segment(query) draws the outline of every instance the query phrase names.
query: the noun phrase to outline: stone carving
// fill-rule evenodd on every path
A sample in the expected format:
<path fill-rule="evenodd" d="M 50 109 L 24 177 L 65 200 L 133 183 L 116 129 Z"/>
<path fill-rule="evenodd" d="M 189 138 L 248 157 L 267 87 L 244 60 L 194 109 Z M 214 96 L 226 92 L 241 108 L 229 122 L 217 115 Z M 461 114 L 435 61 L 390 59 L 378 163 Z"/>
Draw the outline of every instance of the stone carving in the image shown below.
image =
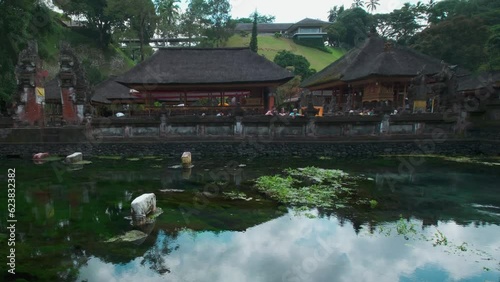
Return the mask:
<path fill-rule="evenodd" d="M 451 108 L 454 102 L 456 102 L 456 93 L 458 88 L 458 84 L 453 68 L 441 61 L 442 67 L 441 71 L 437 74 L 432 77 L 437 81 L 431 85 L 431 89 L 435 96 L 435 97 L 439 99 L 439 104 L 440 112 Z"/>
<path fill-rule="evenodd" d="M 427 80 L 426 76 L 425 75 L 422 70 L 417 73 L 417 76 L 411 79 L 411 83 L 409 89 L 408 88 L 409 98 L 412 100 L 426 100 L 428 91 Z"/>
<path fill-rule="evenodd" d="M 60 70 L 58 76 L 61 90 L 63 109 L 63 118 L 66 123 L 71 123 L 78 124 L 83 121 L 84 113 L 86 112 L 90 112 L 88 101 L 91 93 L 91 89 L 87 80 L 85 72 L 76 55 L 67 43 L 61 41 L 60 46 Z"/>

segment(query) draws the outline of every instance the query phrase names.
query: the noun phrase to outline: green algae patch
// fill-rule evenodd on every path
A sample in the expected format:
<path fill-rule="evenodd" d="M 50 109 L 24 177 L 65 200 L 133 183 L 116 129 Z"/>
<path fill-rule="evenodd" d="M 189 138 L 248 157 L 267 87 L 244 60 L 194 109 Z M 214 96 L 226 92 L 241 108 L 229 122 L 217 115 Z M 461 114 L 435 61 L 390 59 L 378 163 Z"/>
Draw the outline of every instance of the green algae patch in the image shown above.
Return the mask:
<path fill-rule="evenodd" d="M 92 164 L 92 161 L 83 160 L 78 162 L 72 163 L 74 165 L 81 165 Z"/>
<path fill-rule="evenodd" d="M 352 176 L 342 170 L 330 169 L 325 169 L 314 167 L 304 167 L 306 168 L 286 169 L 281 175 L 265 176 L 259 177 L 256 181 L 256 187 L 258 191 L 279 202 L 300 209 L 304 207 L 311 208 L 320 208 L 333 209 L 344 208 L 348 206 L 358 206 L 363 205 L 370 206 L 370 201 L 357 195 L 356 189 L 357 181 L 361 180 L 361 177 Z"/>
<path fill-rule="evenodd" d="M 132 230 L 125 233 L 125 234 L 113 237 L 105 241 L 106 243 L 121 242 L 132 242 L 137 241 L 143 239 L 148 236 L 144 232 L 137 230 Z"/>
<path fill-rule="evenodd" d="M 123 158 L 120 156 L 97 156 L 95 157 L 99 159 L 110 160 L 120 160 Z"/>

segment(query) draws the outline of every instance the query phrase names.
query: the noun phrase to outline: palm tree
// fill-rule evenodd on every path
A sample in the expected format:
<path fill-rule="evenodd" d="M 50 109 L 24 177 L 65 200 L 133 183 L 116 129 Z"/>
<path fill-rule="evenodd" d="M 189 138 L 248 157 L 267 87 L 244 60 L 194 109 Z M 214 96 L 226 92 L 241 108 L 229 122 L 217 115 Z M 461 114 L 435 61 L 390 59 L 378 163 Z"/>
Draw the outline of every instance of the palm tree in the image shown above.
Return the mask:
<path fill-rule="evenodd" d="M 363 0 L 353 0 L 353 2 L 351 6 L 351 8 L 356 8 L 358 7 L 363 8 L 364 6 Z"/>
<path fill-rule="evenodd" d="M 328 15 L 328 21 L 331 22 L 335 22 L 340 15 L 344 10 L 344 6 L 343 5 L 339 7 L 337 6 L 335 6 L 329 10 Z"/>
<path fill-rule="evenodd" d="M 161 31 L 163 37 L 166 38 L 170 36 L 170 32 L 174 30 L 176 23 L 179 18 L 180 14 L 179 12 L 180 8 L 179 6 L 180 0 L 155 0 L 156 11 L 159 16 L 160 20 L 159 25 L 160 33 Z M 166 46 L 166 39 L 164 43 Z"/>
<path fill-rule="evenodd" d="M 366 1 L 367 9 L 371 11 L 372 12 L 376 9 L 379 4 L 379 0 L 368 0 L 370 1 Z"/>

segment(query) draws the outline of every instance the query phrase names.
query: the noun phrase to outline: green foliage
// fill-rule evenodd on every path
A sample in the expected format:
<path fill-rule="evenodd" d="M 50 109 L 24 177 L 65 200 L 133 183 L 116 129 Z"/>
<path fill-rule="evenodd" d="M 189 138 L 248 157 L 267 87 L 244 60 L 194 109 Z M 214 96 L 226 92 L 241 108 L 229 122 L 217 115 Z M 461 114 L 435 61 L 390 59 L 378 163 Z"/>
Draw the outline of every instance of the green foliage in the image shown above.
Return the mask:
<path fill-rule="evenodd" d="M 274 37 L 277 38 L 281 38 L 282 37 L 282 33 L 278 32 L 275 32 Z"/>
<path fill-rule="evenodd" d="M 413 222 L 408 221 L 401 216 L 403 215 L 400 215 L 400 218 L 396 225 L 396 230 L 398 235 L 403 235 L 406 240 L 410 239 L 409 238 L 409 236 L 414 235 L 417 233 L 415 228 L 415 224 L 411 223 Z"/>
<path fill-rule="evenodd" d="M 282 85 L 277 88 L 276 93 L 275 102 L 278 106 L 284 103 L 286 99 L 297 96 L 300 91 L 301 76 L 295 76 L 293 79 Z M 290 109 L 285 109 L 288 110 L 292 110 Z"/>
<path fill-rule="evenodd" d="M 376 200 L 373 199 L 369 201 L 370 205 L 371 208 L 373 209 L 377 207 L 378 203 Z"/>
<path fill-rule="evenodd" d="M 283 67 L 294 66 L 294 72 L 296 75 L 300 75 L 302 79 L 304 79 L 317 72 L 315 70 L 310 68 L 310 64 L 305 57 L 300 55 L 296 55 L 289 51 L 283 50 L 276 55 L 273 61 L 277 64 Z"/>
<path fill-rule="evenodd" d="M 219 47 L 223 45 L 227 40 L 231 36 L 235 26 L 235 22 L 231 20 L 230 10 L 231 12 L 231 6 L 228 0 L 208 0 L 207 5 L 208 9 L 205 18 L 208 24 L 208 28 L 205 30 L 205 34 L 207 37 L 206 43 L 214 47 Z"/>
<path fill-rule="evenodd" d="M 254 17 L 252 28 L 252 33 L 249 47 L 253 52 L 257 53 L 258 49 L 257 34 L 257 12 L 255 12 Z"/>
<path fill-rule="evenodd" d="M 366 0 L 367 9 L 371 11 L 372 13 L 375 9 L 376 11 L 377 6 L 380 4 L 379 1 L 380 0 L 368 0 L 367 2 Z"/>
<path fill-rule="evenodd" d="M 225 198 L 228 198 L 232 200 L 245 200 L 247 201 L 252 199 L 250 198 L 248 198 L 246 194 L 244 192 L 238 191 L 227 191 L 229 192 L 224 192 L 222 193 Z"/>
<path fill-rule="evenodd" d="M 448 240 L 446 236 L 441 232 L 438 229 L 437 231 L 434 235 L 434 239 L 433 246 L 444 245 L 444 246 L 448 245 Z"/>
<path fill-rule="evenodd" d="M 179 7 L 180 0 L 154 0 L 157 16 L 158 14 L 158 28 L 163 38 L 167 37 L 168 38 L 175 37 L 177 32 L 178 32 L 177 27 L 177 23 L 180 18 L 180 5 Z"/>
<path fill-rule="evenodd" d="M 486 58 L 485 48 L 484 47 L 489 37 L 489 31 L 480 18 L 470 18 L 463 16 L 458 16 L 431 26 L 416 36 L 416 39 L 413 45 L 414 48 L 426 54 L 442 59 L 447 62 L 459 65 L 467 69 L 476 70 Z"/>
<path fill-rule="evenodd" d="M 355 46 L 363 42 L 367 35 L 369 30 L 373 23 L 373 17 L 359 6 L 351 9 L 344 10 L 336 19 L 335 23 L 326 29 L 329 37 L 328 42 L 334 42 L 343 43 L 351 47 Z"/>
<path fill-rule="evenodd" d="M 294 39 L 294 41 L 296 44 L 308 47 L 314 48 L 327 53 L 332 53 L 332 51 L 324 46 L 324 42 L 322 38 L 303 38 L 299 39 Z"/>
<path fill-rule="evenodd" d="M 285 204 L 300 208 L 308 207 L 309 208 L 315 207 L 332 209 L 335 208 L 344 208 L 347 203 L 364 205 L 364 200 L 360 201 L 355 198 L 353 187 L 356 178 L 350 176 L 346 173 L 340 170 L 328 169 L 323 169 L 315 167 L 307 167 L 295 169 L 286 169 L 283 175 L 265 176 L 259 177 L 256 181 L 256 188 L 261 192 L 273 199 Z"/>
<path fill-rule="evenodd" d="M 112 29 L 124 25 L 124 20 L 122 11 L 128 8 L 130 4 L 125 2 L 123 6 L 119 4 L 124 1 L 114 0 L 103 0 L 99 1 L 95 0 L 74 0 L 72 1 L 56 0 L 53 3 L 63 10 L 66 15 L 81 16 L 86 19 L 86 28 L 97 33 L 98 35 L 98 41 L 103 49 L 107 48 L 111 42 L 112 36 Z"/>
<path fill-rule="evenodd" d="M 337 19 L 340 14 L 345 10 L 343 5 L 341 6 L 340 7 L 335 5 L 334 7 L 329 10 L 328 15 L 328 21 L 333 23 L 336 22 Z"/>

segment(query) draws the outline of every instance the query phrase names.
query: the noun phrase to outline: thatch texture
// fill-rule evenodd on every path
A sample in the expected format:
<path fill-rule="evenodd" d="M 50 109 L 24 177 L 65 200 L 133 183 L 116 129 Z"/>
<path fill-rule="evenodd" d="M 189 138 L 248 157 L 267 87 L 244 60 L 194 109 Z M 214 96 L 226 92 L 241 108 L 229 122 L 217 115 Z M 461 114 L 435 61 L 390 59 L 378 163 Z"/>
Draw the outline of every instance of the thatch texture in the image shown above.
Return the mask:
<path fill-rule="evenodd" d="M 301 86 L 304 87 L 319 87 L 323 84 L 339 81 L 347 83 L 364 79 L 372 76 L 379 77 L 415 77 L 420 70 L 427 75 L 432 75 L 441 71 L 442 67 L 441 60 L 436 59 L 407 48 L 399 46 L 393 46 L 386 44 L 382 38 L 376 35 L 372 35 L 359 47 L 355 47 L 338 60 L 331 64 L 321 71 L 304 81 Z"/>
<path fill-rule="evenodd" d="M 279 84 L 284 83 L 293 78 L 293 74 L 247 48 L 168 48 L 160 49 L 153 55 L 124 74 L 116 78 L 116 81 L 125 85 L 142 85 L 147 86 L 164 85 L 215 85 L 226 84 L 230 85 L 260 83 Z"/>
<path fill-rule="evenodd" d="M 94 94 L 90 100 L 95 103 L 110 104 L 114 100 L 131 100 L 138 99 L 130 94 L 130 89 L 124 85 L 117 83 L 114 79 L 117 77 L 112 77 L 96 85 L 95 89 Z"/>

